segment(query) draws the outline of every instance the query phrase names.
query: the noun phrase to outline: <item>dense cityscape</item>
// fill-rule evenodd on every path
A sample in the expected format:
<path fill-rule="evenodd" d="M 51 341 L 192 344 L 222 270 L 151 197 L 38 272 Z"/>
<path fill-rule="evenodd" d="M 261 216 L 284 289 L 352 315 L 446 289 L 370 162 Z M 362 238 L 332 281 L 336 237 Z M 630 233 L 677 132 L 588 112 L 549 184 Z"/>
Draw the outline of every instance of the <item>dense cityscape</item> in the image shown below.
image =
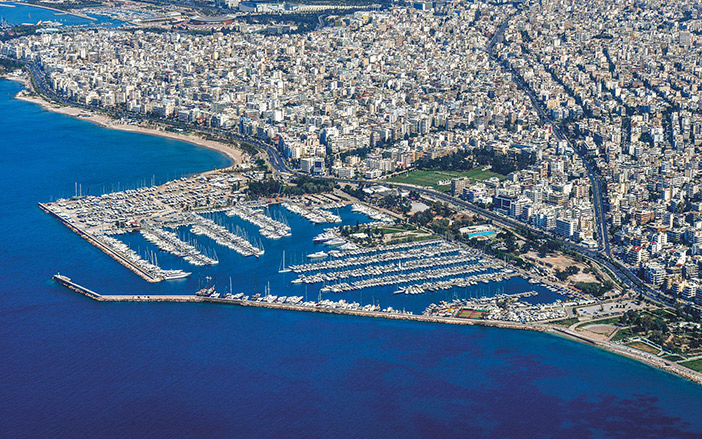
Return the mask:
<path fill-rule="evenodd" d="M 273 145 L 303 173 L 374 179 L 432 160 L 465 151 L 484 150 L 509 157 L 527 156 L 526 165 L 502 180 L 453 179 L 452 194 L 550 232 L 596 248 L 597 233 L 591 186 L 583 161 L 588 161 L 602 179 L 608 208 L 606 221 L 615 256 L 654 286 L 689 300 L 697 296 L 702 233 L 700 184 L 696 180 L 701 164 L 694 151 L 702 139 L 702 119 L 698 101 L 700 46 L 696 31 L 700 24 L 695 5 L 651 8 L 624 4 L 614 9 L 602 2 L 543 2 L 495 8 L 479 3 L 439 3 L 435 9 L 399 8 L 340 17 L 334 24 L 308 34 L 271 36 L 239 32 L 207 36 L 107 30 L 71 33 L 50 33 L 10 41 L 2 46 L 3 55 L 35 63 L 45 72 L 52 90 L 79 104 L 126 110 L 126 116 L 150 114 L 189 125 L 228 129 Z M 568 137 L 560 138 L 553 130 L 562 130 Z"/>
<path fill-rule="evenodd" d="M 54 20 L 13 26 L 0 22 L 0 68 L 5 78 L 24 83 L 16 98 L 108 128 L 145 133 L 197 144 L 225 154 L 228 167 L 93 192 L 83 190 L 76 176 L 74 193 L 34 201 L 41 210 L 150 285 L 162 285 L 163 293 L 99 293 L 79 283 L 80 273 L 53 275 L 55 283 L 100 302 L 191 302 L 459 325 L 479 325 L 551 333 L 619 354 L 702 384 L 702 101 L 702 7 L 697 1 L 631 0 L 420 1 L 371 4 L 356 0 L 339 5 L 309 0 L 308 4 L 227 1 L 87 3 L 70 0 L 49 10 L 94 22 L 64 25 Z M 174 293 L 177 281 L 186 282 L 191 291 Z M 241 281 L 255 270 L 267 280 Z"/>

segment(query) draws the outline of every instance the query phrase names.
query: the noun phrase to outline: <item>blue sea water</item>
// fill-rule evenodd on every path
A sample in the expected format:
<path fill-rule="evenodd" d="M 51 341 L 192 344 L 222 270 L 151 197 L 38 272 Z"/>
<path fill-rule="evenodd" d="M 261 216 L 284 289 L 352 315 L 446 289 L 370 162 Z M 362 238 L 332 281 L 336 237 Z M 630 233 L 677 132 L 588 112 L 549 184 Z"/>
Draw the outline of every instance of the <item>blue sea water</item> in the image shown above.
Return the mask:
<path fill-rule="evenodd" d="M 37 202 L 73 194 L 76 180 L 91 193 L 146 184 L 226 165 L 228 160 L 217 153 L 172 140 L 103 129 L 88 122 L 47 112 L 35 105 L 11 99 L 21 86 L 0 80 L 0 372 L 0 437 L 486 437 L 534 437 L 693 438 L 702 436 L 702 388 L 677 377 L 591 347 L 549 335 L 490 328 L 462 327 L 200 304 L 98 303 L 54 285 L 49 277 L 58 270 L 100 292 L 193 292 L 199 276 L 176 283 L 147 284 L 35 207 Z M 266 255 L 258 261 L 220 252 L 221 266 L 214 269 L 218 284 L 228 284 L 227 271 L 235 272 L 235 290 L 260 288 L 269 281 L 261 265 L 278 267 L 280 248 L 293 248 L 288 257 L 300 259 L 316 229 L 293 217 L 294 240 L 264 241 Z M 286 278 L 271 276 L 271 290 L 290 288 Z M 182 262 L 159 255 L 162 264 L 177 266 Z M 139 245 L 139 235 L 122 237 Z"/>
<path fill-rule="evenodd" d="M 0 6 L 0 18 L 13 25 L 30 24 L 36 24 L 40 21 L 48 21 L 60 23 L 63 26 L 83 26 L 108 25 L 115 25 L 122 23 L 115 20 L 110 21 L 108 17 L 90 15 L 96 20 L 91 20 L 57 11 L 33 6 L 20 3 L 2 3 Z M 52 6 L 48 3 L 47 6 Z"/>

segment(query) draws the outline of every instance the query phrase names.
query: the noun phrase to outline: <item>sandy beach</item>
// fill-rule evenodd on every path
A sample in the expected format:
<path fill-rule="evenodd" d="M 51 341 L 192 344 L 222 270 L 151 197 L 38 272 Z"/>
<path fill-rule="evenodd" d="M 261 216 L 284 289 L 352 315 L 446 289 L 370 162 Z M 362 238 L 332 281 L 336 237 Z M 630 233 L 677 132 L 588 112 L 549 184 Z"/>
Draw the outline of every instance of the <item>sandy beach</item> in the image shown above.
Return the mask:
<path fill-rule="evenodd" d="M 158 136 L 186 142 L 221 152 L 227 156 L 232 161 L 234 165 L 242 163 L 242 152 L 235 145 L 206 139 L 193 134 L 183 134 L 132 124 L 126 124 L 103 115 L 95 113 L 76 107 L 66 106 L 53 104 L 36 95 L 29 95 L 23 90 L 15 96 L 16 99 L 37 104 L 50 111 L 74 117 L 80 118 L 97 124 L 106 128 Z M 6 79 L 22 82 L 27 88 L 31 88 L 29 81 L 25 78 L 14 76 L 7 76 Z"/>

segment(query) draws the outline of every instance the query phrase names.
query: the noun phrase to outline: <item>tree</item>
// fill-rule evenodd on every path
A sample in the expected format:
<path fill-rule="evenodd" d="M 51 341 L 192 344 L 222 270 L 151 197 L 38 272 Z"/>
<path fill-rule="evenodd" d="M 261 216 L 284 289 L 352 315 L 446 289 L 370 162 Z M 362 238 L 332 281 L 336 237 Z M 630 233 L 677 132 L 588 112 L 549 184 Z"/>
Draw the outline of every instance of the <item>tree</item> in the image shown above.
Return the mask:
<path fill-rule="evenodd" d="M 660 346 L 663 346 L 665 342 L 665 338 L 663 332 L 659 330 L 654 330 L 648 338 L 649 338 L 649 340 L 656 344 Z"/>

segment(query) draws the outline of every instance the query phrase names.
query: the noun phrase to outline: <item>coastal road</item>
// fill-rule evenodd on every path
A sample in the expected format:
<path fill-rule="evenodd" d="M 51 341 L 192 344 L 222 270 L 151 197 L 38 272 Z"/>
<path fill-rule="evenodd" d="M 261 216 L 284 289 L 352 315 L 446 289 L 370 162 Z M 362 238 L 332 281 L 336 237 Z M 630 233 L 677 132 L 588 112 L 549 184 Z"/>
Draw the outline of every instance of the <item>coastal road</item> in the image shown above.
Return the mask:
<path fill-rule="evenodd" d="M 520 222 L 499 215 L 466 202 L 426 188 L 416 187 L 409 185 L 405 186 L 465 210 L 471 211 L 507 227 L 528 229 L 535 233 L 553 239 L 553 236 L 543 234 L 543 231 L 539 230 Z M 258 139 L 218 128 L 209 128 L 205 131 L 250 144 L 261 149 L 267 154 L 269 161 L 277 174 L 286 173 L 293 175 L 297 172 L 291 170 L 275 147 Z M 651 292 L 646 290 L 639 279 L 634 276 L 629 270 L 622 270 L 608 258 L 612 257 L 607 249 L 604 258 L 592 250 L 567 241 L 559 240 L 562 244 L 589 257 L 596 259 L 607 266 L 620 280 L 633 289 L 649 296 L 654 296 Z M 36 63 L 26 63 L 27 67 L 34 79 L 36 85 L 40 92 L 50 99 L 69 105 L 77 105 L 54 92 L 49 85 L 41 68 Z M 503 23 L 492 40 L 496 41 L 502 31 L 506 28 L 506 23 Z M 596 188 L 594 194 L 598 205 L 601 201 L 600 193 Z M 607 235 L 600 220 L 600 238 Z M 401 184 L 383 182 L 383 184 L 402 186 Z M 81 106 L 93 110 L 100 110 L 94 107 Z M 537 112 L 541 108 L 536 104 Z M 658 293 L 653 292 L 657 297 Z M 591 178 L 595 177 L 591 173 Z M 600 209 L 600 214 L 604 211 Z"/>
<path fill-rule="evenodd" d="M 240 134 L 235 132 L 214 127 L 201 127 L 200 130 L 208 133 L 217 135 L 232 140 L 252 145 L 264 151 L 275 173 L 295 175 L 297 172 L 291 169 L 287 164 L 280 153 L 275 147 L 256 138 Z M 45 73 L 37 63 L 33 62 L 26 62 L 25 65 L 32 77 L 38 93 L 51 100 L 67 105 L 84 108 L 93 111 L 103 111 L 112 116 L 132 118 L 138 115 L 119 110 L 111 111 L 93 106 L 88 106 L 69 100 L 65 97 L 55 92 L 47 81 Z M 178 124 L 162 119 L 153 119 L 153 121 L 167 124 L 177 128 L 181 128 Z"/>
<path fill-rule="evenodd" d="M 494 223 L 511 229 L 526 230 L 542 238 L 556 241 L 565 247 L 597 262 L 604 266 L 623 284 L 634 291 L 645 296 L 658 303 L 666 304 L 666 298 L 661 292 L 655 291 L 625 267 L 611 260 L 601 253 L 590 248 L 563 239 L 527 224 L 480 207 L 468 202 L 429 188 L 409 184 L 370 180 L 359 180 L 335 179 L 340 182 L 345 183 L 381 184 L 386 186 L 410 190 L 414 190 L 423 195 L 446 203 L 459 211 L 468 211 L 490 220 Z"/>

